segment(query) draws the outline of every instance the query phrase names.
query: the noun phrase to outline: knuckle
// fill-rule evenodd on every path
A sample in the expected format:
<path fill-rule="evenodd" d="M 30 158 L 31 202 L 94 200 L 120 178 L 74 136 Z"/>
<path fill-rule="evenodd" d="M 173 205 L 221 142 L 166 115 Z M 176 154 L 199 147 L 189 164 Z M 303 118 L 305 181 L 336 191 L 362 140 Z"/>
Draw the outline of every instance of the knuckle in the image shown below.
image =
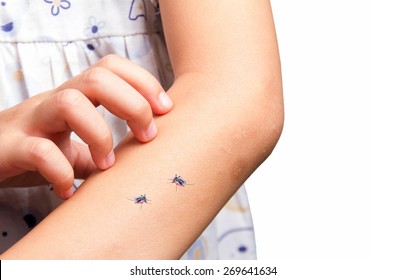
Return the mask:
<path fill-rule="evenodd" d="M 57 93 L 55 96 L 53 106 L 59 110 L 62 115 L 68 114 L 72 109 L 78 106 L 82 103 L 83 99 L 83 94 L 79 91 L 72 89 L 68 89 Z"/>
<path fill-rule="evenodd" d="M 82 82 L 87 86 L 88 86 L 92 87 L 97 86 L 101 83 L 102 83 L 107 79 L 109 75 L 109 71 L 106 69 L 102 67 L 97 66 L 92 68 L 91 68 L 83 73 L 82 76 Z"/>
<path fill-rule="evenodd" d="M 115 54 L 109 54 L 101 58 L 97 64 L 98 65 L 102 67 L 109 68 L 117 64 L 121 59 L 121 57 Z"/>
<path fill-rule="evenodd" d="M 139 119 L 139 120 L 152 118 L 152 110 L 149 103 L 145 100 L 141 100 L 143 101 L 138 101 L 135 108 L 129 113 L 128 118 L 129 119 Z"/>
<path fill-rule="evenodd" d="M 46 161 L 51 158 L 55 157 L 55 146 L 52 141 L 51 141 L 47 139 L 39 139 L 37 140 L 32 142 L 29 148 L 28 153 L 30 156 L 31 160 L 40 164 Z"/>
<path fill-rule="evenodd" d="M 112 135 L 109 129 L 107 128 L 100 128 L 99 134 L 97 138 L 97 142 L 104 146 L 107 146 L 109 151 L 110 149 L 111 151 L 112 143 Z"/>
<path fill-rule="evenodd" d="M 55 181 L 54 183 L 62 184 L 66 184 L 67 185 L 73 181 L 74 177 L 73 171 L 71 167 L 69 166 L 67 166 L 63 168 L 60 168 L 58 177 Z"/>
<path fill-rule="evenodd" d="M 97 130 L 92 133 L 92 136 L 87 139 L 86 140 L 86 144 L 92 149 L 99 151 L 106 152 L 110 152 L 113 146 L 113 139 L 112 134 L 107 124 L 103 122 L 100 122 L 98 128 L 97 126 Z"/>

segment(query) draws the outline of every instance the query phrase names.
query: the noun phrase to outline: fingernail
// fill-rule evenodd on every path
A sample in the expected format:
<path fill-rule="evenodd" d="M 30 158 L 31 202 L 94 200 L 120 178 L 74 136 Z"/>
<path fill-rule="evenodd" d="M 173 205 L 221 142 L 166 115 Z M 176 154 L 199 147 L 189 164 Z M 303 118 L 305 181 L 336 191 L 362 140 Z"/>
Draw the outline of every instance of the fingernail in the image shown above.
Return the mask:
<path fill-rule="evenodd" d="M 157 132 L 157 128 L 155 123 L 152 119 L 152 121 L 145 132 L 144 136 L 146 141 L 150 140 L 156 136 Z"/>
<path fill-rule="evenodd" d="M 105 160 L 106 166 L 106 168 L 108 168 L 112 166 L 115 162 L 115 155 L 114 151 L 111 151 L 108 155 Z"/>
<path fill-rule="evenodd" d="M 63 197 L 61 197 L 65 200 L 69 199 L 74 193 L 75 192 L 75 188 L 73 187 L 70 188 L 63 193 Z"/>
<path fill-rule="evenodd" d="M 163 107 L 167 108 L 171 108 L 173 104 L 171 100 L 167 94 L 166 92 L 161 92 L 158 97 L 160 103 Z"/>

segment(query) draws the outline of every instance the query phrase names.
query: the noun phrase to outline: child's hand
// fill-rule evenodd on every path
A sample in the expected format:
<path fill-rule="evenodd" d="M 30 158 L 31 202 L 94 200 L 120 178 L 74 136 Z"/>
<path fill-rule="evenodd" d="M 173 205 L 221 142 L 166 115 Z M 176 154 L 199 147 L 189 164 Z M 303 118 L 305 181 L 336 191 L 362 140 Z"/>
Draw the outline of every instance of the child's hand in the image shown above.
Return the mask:
<path fill-rule="evenodd" d="M 73 194 L 72 184 L 74 178 L 84 178 L 97 167 L 104 170 L 110 167 L 114 164 L 115 159 L 111 132 L 108 126 L 95 107 L 101 104 L 111 112 L 120 118 L 126 120 L 134 136 L 141 142 L 148 142 L 156 136 L 157 132 L 152 113 L 165 114 L 172 108 L 172 103 L 157 80 L 150 73 L 126 59 L 111 55 L 104 58 L 89 69 L 53 90 L 42 93 L 6 110 L 0 112 L 0 186 L 28 186 L 37 185 L 47 182 L 52 184 L 57 195 L 65 200 Z M 70 140 L 70 135 L 73 130 L 89 147 Z"/>

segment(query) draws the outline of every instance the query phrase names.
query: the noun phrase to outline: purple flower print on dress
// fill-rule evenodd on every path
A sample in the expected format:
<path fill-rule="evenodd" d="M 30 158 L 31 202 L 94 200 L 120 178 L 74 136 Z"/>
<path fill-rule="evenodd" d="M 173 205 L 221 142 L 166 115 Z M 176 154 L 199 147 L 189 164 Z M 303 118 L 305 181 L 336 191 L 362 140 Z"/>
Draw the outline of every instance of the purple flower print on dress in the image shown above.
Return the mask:
<path fill-rule="evenodd" d="M 94 51 L 99 48 L 101 44 L 100 43 L 97 39 L 93 39 L 91 40 L 86 42 L 86 48 L 91 51 Z"/>
<path fill-rule="evenodd" d="M 4 25 L 1 25 L 0 28 L 2 31 L 7 32 L 11 32 L 13 30 L 14 26 L 14 25 L 13 21 L 9 21 L 11 22 L 4 22 Z M 0 8 L 5 7 L 6 7 L 7 3 L 5 1 L 1 1 L 0 4 L 1 5 Z M 2 17 L 1 19 L 0 17 L 0 21 L 3 23 Z"/>
<path fill-rule="evenodd" d="M 145 2 L 144 0 L 140 1 L 141 0 L 132 0 L 130 8 L 129 17 L 130 20 L 137 20 L 139 17 L 143 17 L 146 21 L 147 20 L 147 16 Z"/>
<path fill-rule="evenodd" d="M 10 22 L 6 24 L 1 26 L 1 30 L 5 32 L 9 32 L 13 30 L 14 26 L 13 22 Z"/>
<path fill-rule="evenodd" d="M 67 0 L 45 0 L 43 1 L 49 4 L 52 4 L 51 11 L 51 12 L 53 16 L 57 16 L 59 13 L 61 8 L 62 9 L 69 9 L 71 5 L 71 3 Z"/>
<path fill-rule="evenodd" d="M 84 32 L 85 36 L 90 37 L 97 37 L 99 34 L 101 29 L 104 28 L 106 22 L 102 21 L 97 22 L 96 18 L 92 16 L 89 19 L 89 23 L 87 28 L 85 28 Z"/>

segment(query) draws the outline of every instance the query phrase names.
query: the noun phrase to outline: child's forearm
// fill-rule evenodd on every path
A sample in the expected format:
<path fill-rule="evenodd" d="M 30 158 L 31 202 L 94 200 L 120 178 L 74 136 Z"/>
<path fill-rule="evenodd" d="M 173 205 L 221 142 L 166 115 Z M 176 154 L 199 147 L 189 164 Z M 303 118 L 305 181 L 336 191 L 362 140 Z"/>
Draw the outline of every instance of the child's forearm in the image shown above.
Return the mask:
<path fill-rule="evenodd" d="M 200 92 L 195 87 L 197 80 L 191 76 L 179 80 L 170 93 L 178 104 L 171 113 L 158 119 L 159 136 L 149 144 L 140 144 L 129 134 L 116 151 L 116 163 L 111 169 L 93 175 L 82 185 L 75 195 L 56 210 L 10 250 L 3 255 L 4 258 L 92 258 L 103 258 L 110 259 L 119 258 L 170 259 L 180 257 L 242 183 L 269 154 L 277 141 L 280 131 L 278 119 L 271 119 L 271 114 L 264 115 L 259 111 L 248 109 L 252 107 L 242 101 L 230 103 L 226 98 L 217 98 L 214 104 L 207 96 L 208 88 Z M 187 184 L 183 188 L 169 182 L 176 174 L 185 179 Z M 143 204 L 137 204 L 130 200 L 145 194 L 150 202 Z M 223 88 L 210 87 L 210 93 L 223 92 Z M 183 100 L 185 95 L 189 95 L 188 100 L 183 102 L 176 98 Z"/>

